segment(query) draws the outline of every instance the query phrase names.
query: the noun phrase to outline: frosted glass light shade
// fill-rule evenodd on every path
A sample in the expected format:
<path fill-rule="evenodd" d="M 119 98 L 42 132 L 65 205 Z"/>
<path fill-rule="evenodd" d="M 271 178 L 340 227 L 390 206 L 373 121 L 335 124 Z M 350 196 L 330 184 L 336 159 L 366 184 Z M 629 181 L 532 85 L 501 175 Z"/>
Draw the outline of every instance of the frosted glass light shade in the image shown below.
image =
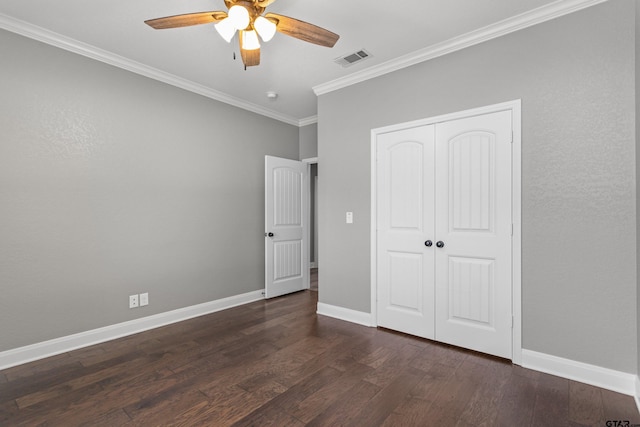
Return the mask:
<path fill-rule="evenodd" d="M 231 19 L 227 17 L 221 21 L 215 24 L 215 28 L 222 38 L 228 43 L 229 43 L 235 34 L 236 28 L 234 24 Z"/>
<path fill-rule="evenodd" d="M 235 5 L 230 8 L 228 13 L 228 17 L 234 25 L 236 30 L 244 30 L 248 26 L 250 22 L 250 18 L 249 13 L 245 7 L 239 5 Z"/>
<path fill-rule="evenodd" d="M 261 16 L 255 19 L 253 26 L 264 42 L 268 42 L 272 39 L 276 32 L 276 24 Z"/>
<path fill-rule="evenodd" d="M 247 50 L 252 50 L 259 49 L 260 45 L 256 31 L 243 31 L 242 44 L 242 49 Z"/>

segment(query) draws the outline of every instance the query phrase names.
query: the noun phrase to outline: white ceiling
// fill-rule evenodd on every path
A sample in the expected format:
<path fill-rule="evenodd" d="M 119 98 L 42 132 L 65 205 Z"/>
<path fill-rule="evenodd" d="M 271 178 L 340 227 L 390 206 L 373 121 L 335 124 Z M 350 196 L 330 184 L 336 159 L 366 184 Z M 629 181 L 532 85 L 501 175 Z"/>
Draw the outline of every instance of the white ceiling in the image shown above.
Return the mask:
<path fill-rule="evenodd" d="M 232 56 L 237 44 L 235 39 L 229 45 L 217 34 L 212 24 L 155 31 L 142 22 L 147 19 L 193 12 L 226 9 L 222 0 L 1 0 L 0 5 L 0 27 L 20 33 L 196 91 L 294 124 L 302 124 L 312 120 L 316 112 L 316 96 L 312 88 L 354 76 L 364 75 L 392 63 L 397 58 L 406 58 L 417 52 L 424 58 L 426 52 L 464 39 L 469 33 L 487 35 L 481 29 L 516 29 L 532 17 L 551 17 L 571 11 L 603 0 L 409 0 L 384 2 L 377 0 L 278 0 L 266 10 L 309 22 L 338 33 L 341 37 L 333 49 L 314 45 L 280 34 L 261 46 L 261 65 L 244 70 L 240 57 L 234 61 Z M 347 69 L 335 64 L 334 59 L 363 48 L 374 56 Z M 266 97 L 266 91 L 275 91 L 280 95 L 274 102 Z"/>

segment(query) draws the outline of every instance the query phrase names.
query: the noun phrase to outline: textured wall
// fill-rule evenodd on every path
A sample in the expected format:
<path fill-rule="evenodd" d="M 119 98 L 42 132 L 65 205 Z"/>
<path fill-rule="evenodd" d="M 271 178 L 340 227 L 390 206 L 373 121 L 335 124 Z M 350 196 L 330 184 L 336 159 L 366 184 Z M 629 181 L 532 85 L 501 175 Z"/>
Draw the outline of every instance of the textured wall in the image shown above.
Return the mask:
<path fill-rule="evenodd" d="M 299 139 L 300 143 L 299 152 L 299 158 L 300 160 L 317 157 L 317 150 L 318 140 L 317 131 L 318 127 L 317 123 L 305 126 L 299 128 Z"/>
<path fill-rule="evenodd" d="M 638 362 L 637 373 L 640 374 L 640 232 L 640 174 L 640 109 L 638 103 L 640 99 L 640 4 L 637 0 L 635 3 L 636 9 L 635 18 L 636 26 L 635 30 L 636 42 L 635 48 L 636 80 L 635 92 L 636 100 L 636 169 L 635 179 L 636 177 L 636 233 L 637 279 L 637 303 L 636 307 L 637 311 L 637 326 Z"/>
<path fill-rule="evenodd" d="M 296 159 L 298 155 L 298 129 L 107 65 L 0 30 L 0 295 L 0 351 L 149 315 L 260 289 L 264 283 L 264 154 Z M 150 292 L 150 306 L 128 310 L 128 294 Z"/>
<path fill-rule="evenodd" d="M 637 371 L 636 295 L 635 128 L 634 0 L 622 0 L 603 4 L 424 63 L 319 97 L 319 154 L 322 179 L 319 194 L 322 271 L 321 302 L 366 312 L 370 311 L 370 129 L 378 127 L 522 98 L 523 202 L 523 347 L 532 350 L 627 372 Z M 344 211 L 354 211 L 354 225 L 344 224 Z"/>

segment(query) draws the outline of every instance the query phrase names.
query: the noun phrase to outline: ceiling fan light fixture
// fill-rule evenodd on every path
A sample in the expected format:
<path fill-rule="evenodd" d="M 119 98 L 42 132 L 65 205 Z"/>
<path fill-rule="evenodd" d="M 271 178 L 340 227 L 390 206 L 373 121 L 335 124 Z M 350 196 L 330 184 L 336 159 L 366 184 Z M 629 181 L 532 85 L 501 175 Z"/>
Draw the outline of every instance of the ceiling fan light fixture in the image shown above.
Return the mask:
<path fill-rule="evenodd" d="M 250 21 L 250 16 L 248 10 L 244 7 L 239 5 L 235 5 L 230 8 L 228 13 L 228 17 L 234 25 L 236 30 L 244 30 L 249 25 Z"/>
<path fill-rule="evenodd" d="M 272 39 L 276 32 L 276 24 L 266 18 L 262 16 L 260 16 L 255 19 L 253 26 L 264 42 L 268 42 Z"/>
<path fill-rule="evenodd" d="M 242 44 L 242 49 L 247 50 L 255 50 L 260 48 L 260 45 L 256 31 L 250 30 L 252 31 L 243 31 Z"/>
<path fill-rule="evenodd" d="M 233 22 L 230 18 L 226 18 L 214 25 L 216 30 L 225 41 L 229 44 L 236 31 L 236 28 Z"/>

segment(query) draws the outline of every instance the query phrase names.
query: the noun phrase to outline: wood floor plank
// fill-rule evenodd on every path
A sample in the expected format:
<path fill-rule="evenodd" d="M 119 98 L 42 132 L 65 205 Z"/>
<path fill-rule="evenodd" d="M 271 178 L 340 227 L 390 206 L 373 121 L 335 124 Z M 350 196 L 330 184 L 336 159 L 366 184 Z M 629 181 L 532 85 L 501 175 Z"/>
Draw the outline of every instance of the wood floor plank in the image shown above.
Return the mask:
<path fill-rule="evenodd" d="M 426 374 L 422 371 L 412 368 L 406 368 L 391 382 L 384 386 L 380 392 L 373 396 L 371 400 L 363 407 L 353 419 L 355 425 L 365 425 L 367 426 L 380 425 L 390 416 L 398 405 L 409 395 L 411 391 L 422 379 Z"/>
<path fill-rule="evenodd" d="M 290 387 L 296 385 L 308 377 L 325 368 L 330 367 L 337 370 L 337 368 L 332 366 L 332 362 L 342 355 L 351 348 L 358 345 L 359 340 L 353 340 L 346 337 L 332 337 L 330 338 L 333 346 L 327 347 L 325 351 L 317 355 L 296 367 L 291 366 L 287 371 L 280 373 L 276 381 L 285 386 Z"/>
<path fill-rule="evenodd" d="M 345 398 L 337 400 L 307 424 L 309 426 L 350 426 L 357 425 L 356 420 L 358 415 L 369 402 L 382 390 L 377 386 L 366 381 L 360 381 L 344 394 Z"/>
<path fill-rule="evenodd" d="M 603 404 L 603 409 L 605 422 L 609 420 L 618 420 L 629 421 L 629 424 L 640 424 L 640 415 L 635 407 L 634 397 L 626 396 L 612 391 L 601 389 L 601 393 Z"/>
<path fill-rule="evenodd" d="M 0 403 L 0 425 L 7 425 L 6 421 L 13 418 L 17 416 L 19 412 L 19 409 L 15 401 L 9 401 Z"/>
<path fill-rule="evenodd" d="M 270 407 L 268 409 L 255 411 L 233 424 L 234 427 L 248 427 L 252 426 L 269 427 L 301 427 L 306 424 L 278 408 Z"/>
<path fill-rule="evenodd" d="M 130 425 L 131 421 L 125 411 L 121 409 L 117 409 L 110 412 L 91 419 L 92 420 L 80 422 L 73 424 L 82 427 L 113 427 L 115 426 L 122 427 Z"/>
<path fill-rule="evenodd" d="M 344 393 L 363 379 L 366 375 L 372 371 L 372 367 L 358 363 L 354 361 L 349 368 L 343 372 L 335 381 L 327 384 L 317 391 L 293 407 L 286 411 L 291 415 L 305 422 L 309 422 L 324 411 L 335 402 L 344 398 Z"/>
<path fill-rule="evenodd" d="M 532 378 L 515 374 L 510 376 L 503 392 L 496 423 L 499 425 L 509 426 L 514 425 L 530 425 L 532 422 L 536 399 L 538 382 L 537 378 Z"/>
<path fill-rule="evenodd" d="M 193 407 L 174 418 L 175 425 L 196 426 L 229 426 L 250 414 L 255 410 L 263 406 L 269 401 L 263 396 L 256 395 L 248 392 L 236 386 L 220 388 L 210 392 L 209 400 L 210 404 L 206 407 L 198 406 L 194 412 Z"/>
<path fill-rule="evenodd" d="M 569 380 L 558 377 L 549 375 L 544 375 L 538 379 L 537 384 L 535 402 L 535 408 L 533 414 L 532 426 L 541 427 L 552 425 L 557 425 L 563 420 L 569 420 Z"/>
<path fill-rule="evenodd" d="M 495 425 L 504 391 L 504 389 L 511 375 L 510 369 L 506 366 L 501 364 L 494 364 L 490 365 L 485 365 L 481 372 L 481 377 L 477 385 L 466 406 L 460 415 L 457 425 L 491 426 Z M 467 361 L 471 361 L 468 357 Z"/>
<path fill-rule="evenodd" d="M 364 379 L 383 388 L 395 380 L 397 376 L 401 374 L 412 361 L 418 357 L 423 350 L 411 344 L 406 344 L 397 350 L 393 356 L 387 359 L 382 363 Z"/>
<path fill-rule="evenodd" d="M 34 389 L 40 390 L 55 386 L 72 378 L 77 378 L 82 376 L 85 371 L 81 364 L 77 363 L 60 366 L 60 367 L 48 369 L 42 372 L 37 372 L 30 376 L 23 376 L 8 382 L 5 384 L 0 385 L 0 402 L 4 402 L 10 400 L 14 400 L 26 395 L 32 393 Z"/>
<path fill-rule="evenodd" d="M 269 411 L 272 406 L 288 412 L 291 412 L 300 405 L 300 403 L 328 385 L 334 383 L 344 372 L 328 366 L 316 371 L 312 374 L 305 377 L 300 381 L 272 400 L 265 405 L 265 409 Z"/>
<path fill-rule="evenodd" d="M 93 384 L 84 388 L 78 389 L 51 399 L 20 409 L 17 416 L 8 420 L 10 425 L 37 425 L 41 424 L 52 425 L 67 425 L 65 420 L 72 416 L 83 417 L 90 419 L 97 418 L 105 414 L 97 414 L 92 412 L 84 412 L 76 410 L 79 407 L 90 407 L 87 403 L 98 401 L 100 393 L 104 390 L 99 384 Z"/>
<path fill-rule="evenodd" d="M 77 361 L 73 360 L 68 353 L 64 353 L 33 362 L 17 366 L 4 370 L 1 376 L 5 378 L 8 382 L 17 380 L 22 378 L 31 377 L 35 375 L 41 375 L 50 374 L 60 369 L 71 366 L 71 369 L 75 369 L 78 365 Z"/>
<path fill-rule="evenodd" d="M 573 381 L 569 381 L 569 419 L 574 422 L 586 425 L 595 425 L 604 422 L 604 410 L 601 391 L 599 388 L 589 385 Z"/>
<path fill-rule="evenodd" d="M 444 375 L 437 377 L 439 383 L 433 389 L 432 396 L 424 396 L 426 401 L 430 401 L 429 410 L 420 415 L 424 425 L 449 425 L 454 426 L 469 403 L 473 394 L 477 389 L 482 380 L 483 367 L 475 363 L 467 362 L 463 362 L 448 374 L 444 371 L 440 371 L 434 370 L 432 374 L 424 377 L 430 379 L 439 372 Z M 448 363 L 452 360 L 447 356 L 442 359 Z M 411 394 L 417 395 L 417 391 L 421 388 L 417 387 Z M 439 368 L 446 365 L 439 364 Z"/>
<path fill-rule="evenodd" d="M 640 423 L 633 398 L 525 369 L 485 355 L 383 329 L 370 328 L 316 314 L 317 292 L 306 291 L 279 298 L 260 301 L 8 369 L 0 372 L 0 426 L 150 426 L 252 425 L 375 426 L 452 426 L 505 425 L 566 426 L 603 425 L 609 419 L 628 419 L 632 423 Z"/>
<path fill-rule="evenodd" d="M 407 396 L 403 401 L 385 420 L 382 425 L 384 427 L 393 427 L 401 425 L 408 427 L 421 427 L 428 425 L 431 407 L 432 402 L 423 400 L 412 396 Z"/>
<path fill-rule="evenodd" d="M 150 362 L 143 354 L 138 354 L 133 358 L 129 356 L 120 358 L 116 363 L 104 364 L 104 369 L 98 368 L 98 365 L 93 365 L 92 369 L 87 368 L 82 370 L 83 374 L 67 381 L 61 382 L 50 387 L 16 398 L 16 402 L 20 408 L 24 408 L 69 392 L 86 387 L 93 384 L 100 383 L 104 380 L 120 373 L 124 365 L 128 368 L 141 369 Z M 110 363 L 116 360 L 111 358 Z"/>
<path fill-rule="evenodd" d="M 144 425 L 161 425 L 169 421 L 173 422 L 172 414 L 179 414 L 184 412 L 195 406 L 210 402 L 208 398 L 198 390 L 190 389 L 184 389 L 178 392 L 173 391 L 152 396 L 128 406 L 123 409 L 135 424 Z"/>

